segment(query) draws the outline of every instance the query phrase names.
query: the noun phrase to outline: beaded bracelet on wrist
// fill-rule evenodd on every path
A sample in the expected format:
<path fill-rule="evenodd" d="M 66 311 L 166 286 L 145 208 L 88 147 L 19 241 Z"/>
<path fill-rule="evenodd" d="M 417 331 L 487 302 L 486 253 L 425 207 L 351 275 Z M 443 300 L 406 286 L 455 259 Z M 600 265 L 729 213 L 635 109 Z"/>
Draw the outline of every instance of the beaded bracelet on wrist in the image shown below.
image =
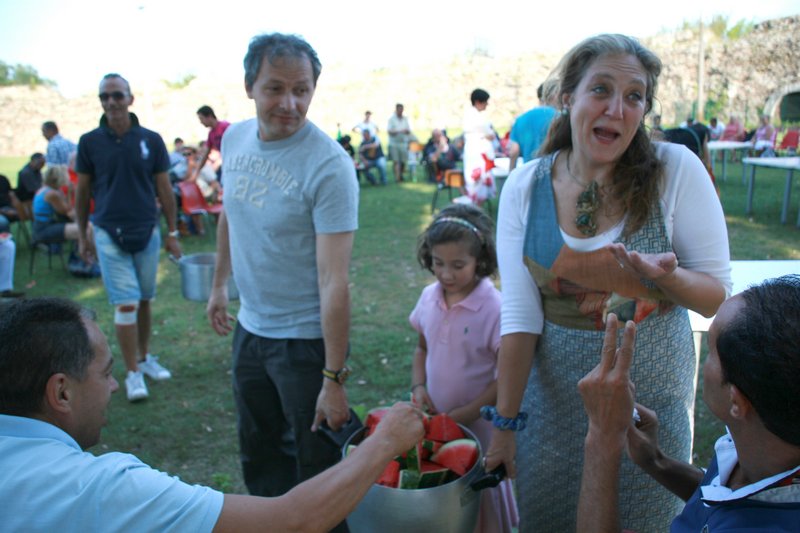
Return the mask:
<path fill-rule="evenodd" d="M 492 422 L 493 426 L 500 430 L 520 431 L 524 429 L 526 426 L 528 414 L 524 412 L 519 412 L 516 417 L 512 418 L 503 417 L 499 414 L 494 406 L 483 406 L 480 410 L 481 417 Z"/>

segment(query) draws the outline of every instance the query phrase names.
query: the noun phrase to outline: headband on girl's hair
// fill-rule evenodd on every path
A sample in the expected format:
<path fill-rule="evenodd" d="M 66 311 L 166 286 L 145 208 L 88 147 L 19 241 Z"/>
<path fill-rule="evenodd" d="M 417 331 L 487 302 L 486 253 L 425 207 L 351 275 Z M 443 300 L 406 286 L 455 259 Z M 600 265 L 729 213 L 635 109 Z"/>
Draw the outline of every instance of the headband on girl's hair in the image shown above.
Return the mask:
<path fill-rule="evenodd" d="M 434 221 L 434 225 L 441 223 L 448 222 L 456 223 L 469 229 L 475 233 L 481 243 L 484 244 L 485 242 L 484 238 L 479 229 L 475 225 L 468 221 L 460 217 L 448 216 L 438 218 Z"/>

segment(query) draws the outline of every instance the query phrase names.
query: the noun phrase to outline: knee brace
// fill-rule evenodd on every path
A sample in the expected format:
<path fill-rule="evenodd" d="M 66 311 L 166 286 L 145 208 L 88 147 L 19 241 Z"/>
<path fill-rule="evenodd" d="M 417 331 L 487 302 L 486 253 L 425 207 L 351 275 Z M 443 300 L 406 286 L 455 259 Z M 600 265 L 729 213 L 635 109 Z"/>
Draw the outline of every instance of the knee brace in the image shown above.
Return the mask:
<path fill-rule="evenodd" d="M 138 303 L 133 303 L 131 304 L 124 304 L 116 306 L 114 320 L 115 325 L 126 326 L 134 325 L 137 323 Z"/>

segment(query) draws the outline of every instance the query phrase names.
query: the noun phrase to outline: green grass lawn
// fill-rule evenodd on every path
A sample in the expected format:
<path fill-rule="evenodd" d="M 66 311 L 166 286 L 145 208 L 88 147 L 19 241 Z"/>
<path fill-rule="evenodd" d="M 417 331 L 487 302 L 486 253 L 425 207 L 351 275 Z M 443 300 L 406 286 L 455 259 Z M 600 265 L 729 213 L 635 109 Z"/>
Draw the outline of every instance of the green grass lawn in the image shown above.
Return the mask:
<path fill-rule="evenodd" d="M 23 156 L 24 157 L 0 157 L 0 174 L 6 176 L 9 180 L 13 188 L 16 187 L 18 173 L 31 158 Z"/>
<path fill-rule="evenodd" d="M 150 384 L 150 399 L 138 404 L 128 404 L 123 389 L 111 399 L 110 422 L 95 453 L 116 450 L 131 452 L 155 467 L 177 475 L 186 481 L 207 484 L 229 491 L 244 492 L 238 464 L 234 409 L 231 395 L 230 338 L 217 337 L 206 323 L 204 304 L 182 299 L 178 267 L 162 256 L 158 276 L 158 299 L 154 302 L 152 350 L 175 375 L 171 381 Z M 430 220 L 430 202 L 434 188 L 428 183 L 406 183 L 384 187 L 365 186 L 361 191 L 360 228 L 357 233 L 350 275 L 352 287 L 351 380 L 348 385 L 349 401 L 363 409 L 407 398 L 411 359 L 417 337 L 406 320 L 423 287 L 433 278 L 415 262 L 416 237 Z M 727 182 L 720 182 L 721 197 L 726 213 L 733 259 L 800 259 L 800 232 L 792 224 L 781 226 L 779 219 L 785 172 L 758 169 L 755 207 L 753 217 L 744 217 L 745 186 L 741 182 L 741 166 L 730 164 Z M 96 310 L 100 326 L 107 334 L 113 333 L 112 308 L 108 303 L 100 280 L 75 279 L 65 272 L 56 259 L 50 271 L 45 258 L 38 256 L 33 277 L 28 274 L 30 251 L 18 237 L 15 287 L 26 291 L 29 297 L 52 295 L 72 298 Z M 697 464 L 706 465 L 714 441 L 723 431 L 699 399 L 696 415 L 695 453 Z M 212 238 L 189 237 L 182 240 L 185 254 L 213 250 Z M 15 174 L 28 158 L 0 158 L 0 171 Z M 115 375 L 122 383 L 124 371 L 113 334 L 108 338 L 117 361 Z M 790 221 L 796 220 L 800 192 L 795 184 Z"/>

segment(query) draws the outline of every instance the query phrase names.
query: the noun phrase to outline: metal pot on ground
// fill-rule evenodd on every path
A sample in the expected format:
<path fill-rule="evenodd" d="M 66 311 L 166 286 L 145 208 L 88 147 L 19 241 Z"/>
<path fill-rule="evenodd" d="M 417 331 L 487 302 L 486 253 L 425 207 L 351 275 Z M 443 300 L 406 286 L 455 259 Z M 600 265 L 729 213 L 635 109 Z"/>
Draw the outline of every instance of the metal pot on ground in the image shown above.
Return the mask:
<path fill-rule="evenodd" d="M 186 255 L 177 260 L 174 256 L 170 256 L 170 260 L 177 264 L 180 268 L 182 296 L 188 300 L 206 302 L 210 295 L 215 267 L 216 253 L 195 253 L 197 254 Z M 230 276 L 227 283 L 229 300 L 239 299 L 238 289 L 232 276 Z"/>
<path fill-rule="evenodd" d="M 350 533 L 430 533 L 473 533 L 478 515 L 481 489 L 496 486 L 503 477 L 498 473 L 485 474 L 482 465 L 482 452 L 479 441 L 470 430 L 460 425 L 467 437 L 473 439 L 478 445 L 478 459 L 473 467 L 464 476 L 439 486 L 422 489 L 400 489 L 373 484 L 363 499 L 346 519 Z M 343 457 L 350 444 L 358 444 L 363 438 L 367 428 L 363 428 L 352 434 L 343 447 Z"/>

